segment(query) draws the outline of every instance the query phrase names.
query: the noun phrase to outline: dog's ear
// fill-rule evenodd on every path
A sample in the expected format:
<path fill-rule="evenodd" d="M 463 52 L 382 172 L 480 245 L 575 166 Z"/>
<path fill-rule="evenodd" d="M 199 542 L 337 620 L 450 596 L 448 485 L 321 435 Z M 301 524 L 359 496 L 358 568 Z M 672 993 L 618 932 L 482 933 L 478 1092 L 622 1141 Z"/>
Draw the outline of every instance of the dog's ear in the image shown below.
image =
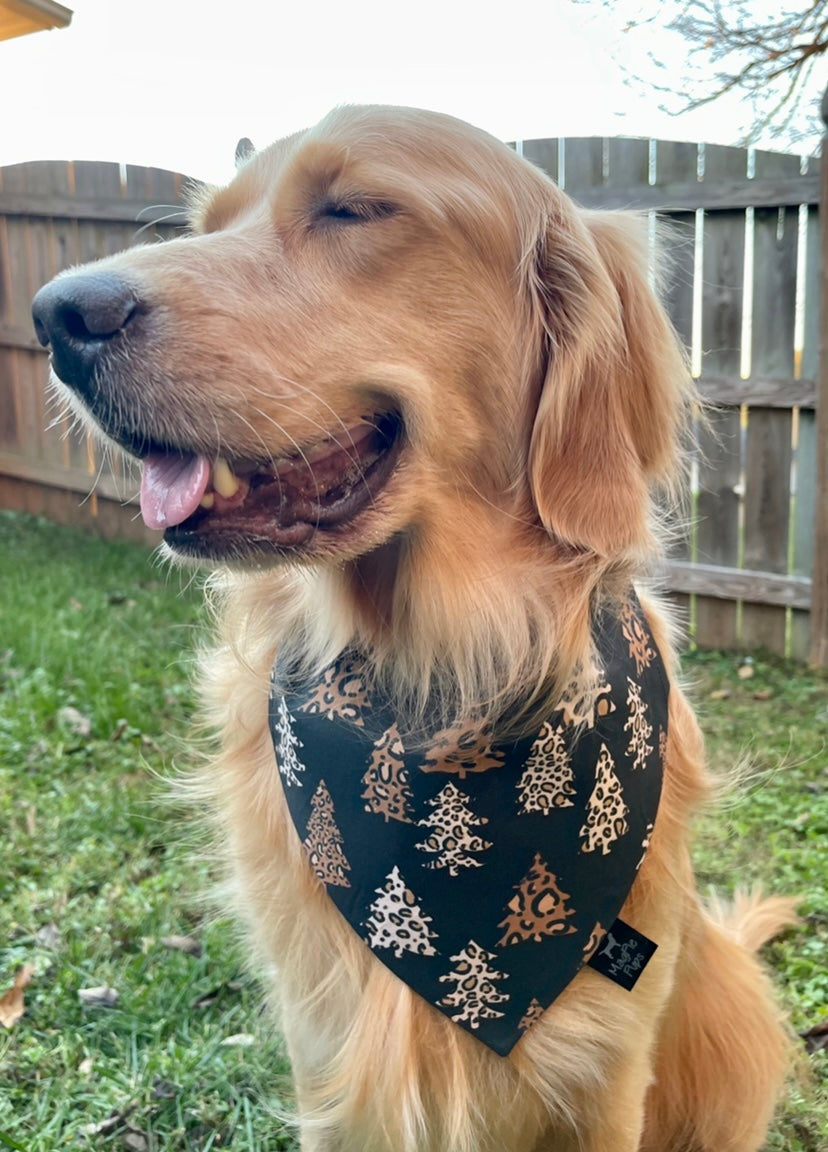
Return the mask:
<path fill-rule="evenodd" d="M 236 144 L 235 153 L 235 166 L 237 170 L 244 166 L 245 163 L 254 155 L 256 150 L 254 145 L 250 139 L 245 137 L 240 139 Z"/>
<path fill-rule="evenodd" d="M 651 549 L 652 489 L 678 481 L 681 430 L 687 418 L 692 387 L 684 353 L 650 282 L 646 220 L 623 214 L 582 212 L 563 204 L 551 217 L 537 251 L 531 291 L 546 335 L 547 362 L 530 443 L 529 482 L 539 518 L 550 533 L 573 546 L 612 559 Z"/>

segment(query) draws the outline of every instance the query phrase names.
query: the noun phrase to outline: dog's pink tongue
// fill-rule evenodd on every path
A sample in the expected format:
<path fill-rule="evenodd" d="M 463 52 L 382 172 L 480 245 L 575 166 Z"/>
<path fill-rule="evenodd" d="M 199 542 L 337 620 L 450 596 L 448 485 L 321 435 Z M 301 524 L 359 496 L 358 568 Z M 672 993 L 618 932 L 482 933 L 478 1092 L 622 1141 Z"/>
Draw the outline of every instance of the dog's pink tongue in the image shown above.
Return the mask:
<path fill-rule="evenodd" d="M 140 498 L 141 515 L 148 528 L 161 530 L 181 523 L 196 511 L 205 492 L 210 478 L 211 466 L 207 458 L 170 454 L 151 454 L 143 462 Z"/>

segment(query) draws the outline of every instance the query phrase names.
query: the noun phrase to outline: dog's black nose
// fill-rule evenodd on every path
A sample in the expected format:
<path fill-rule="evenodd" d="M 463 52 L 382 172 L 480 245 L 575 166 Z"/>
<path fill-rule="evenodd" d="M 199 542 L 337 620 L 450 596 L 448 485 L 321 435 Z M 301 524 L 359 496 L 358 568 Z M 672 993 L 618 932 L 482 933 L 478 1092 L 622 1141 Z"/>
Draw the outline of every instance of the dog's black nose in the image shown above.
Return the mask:
<path fill-rule="evenodd" d="M 137 312 L 137 297 L 132 287 L 114 273 L 91 271 L 59 277 L 37 292 L 33 304 L 34 327 L 38 339 L 44 347 L 51 345 L 53 365 L 56 373 L 63 382 L 82 393 L 88 389 L 101 350 L 121 333 Z"/>

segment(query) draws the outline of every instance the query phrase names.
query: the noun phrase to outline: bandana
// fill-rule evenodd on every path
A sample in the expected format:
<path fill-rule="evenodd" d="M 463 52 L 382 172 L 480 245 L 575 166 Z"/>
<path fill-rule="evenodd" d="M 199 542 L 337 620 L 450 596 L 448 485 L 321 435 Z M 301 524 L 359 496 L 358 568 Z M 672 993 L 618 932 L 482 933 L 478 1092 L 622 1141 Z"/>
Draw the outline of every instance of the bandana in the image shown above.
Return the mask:
<path fill-rule="evenodd" d="M 277 764 L 290 813 L 312 869 L 341 913 L 376 956 L 414 991 L 498 1053 L 505 1056 L 588 961 L 629 988 L 655 947 L 616 919 L 646 853 L 659 802 L 667 727 L 668 686 L 661 658 L 634 596 L 619 615 L 596 616 L 592 674 L 573 680 L 537 733 L 502 743 L 488 726 L 458 724 L 408 748 L 391 704 L 371 682 L 366 664 L 357 652 L 346 651 L 313 683 L 301 682 L 276 660 L 268 710 Z"/>

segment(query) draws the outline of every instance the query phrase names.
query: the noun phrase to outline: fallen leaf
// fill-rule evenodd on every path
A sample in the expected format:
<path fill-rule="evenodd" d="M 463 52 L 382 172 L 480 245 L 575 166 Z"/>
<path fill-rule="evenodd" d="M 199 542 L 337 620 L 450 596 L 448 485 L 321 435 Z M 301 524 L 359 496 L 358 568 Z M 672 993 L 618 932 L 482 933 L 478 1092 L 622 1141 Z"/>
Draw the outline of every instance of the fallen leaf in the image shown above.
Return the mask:
<path fill-rule="evenodd" d="M 752 693 L 752 699 L 759 701 L 765 701 L 770 700 L 773 696 L 773 691 L 770 689 L 761 689 Z"/>
<path fill-rule="evenodd" d="M 82 603 L 75 598 L 70 598 L 69 602 L 69 606 L 73 611 L 78 612 L 82 611 L 84 607 Z"/>
<path fill-rule="evenodd" d="M 35 935 L 35 940 L 40 946 L 50 950 L 55 950 L 60 946 L 61 940 L 61 935 L 59 930 L 54 923 L 49 923 L 40 928 Z"/>
<path fill-rule="evenodd" d="M 233 1046 L 246 1047 L 254 1045 L 257 1042 L 255 1036 L 251 1034 L 239 1033 L 230 1036 L 221 1041 L 221 1046 Z"/>
<path fill-rule="evenodd" d="M 83 1130 L 85 1135 L 109 1135 L 116 1131 L 124 1125 L 128 1117 L 138 1106 L 138 1101 L 132 1101 L 121 1109 L 113 1110 L 107 1118 L 99 1123 L 87 1125 Z"/>
<path fill-rule="evenodd" d="M 118 742 L 129 726 L 128 721 L 124 719 L 119 719 L 113 732 L 110 738 L 111 742 Z"/>
<path fill-rule="evenodd" d="M 755 674 L 755 670 L 752 663 L 745 663 L 740 666 L 737 671 L 737 674 L 740 679 L 745 680 L 753 678 Z"/>
<path fill-rule="evenodd" d="M 828 1017 L 799 1035 L 805 1042 L 806 1049 L 809 1054 L 813 1054 L 824 1049 L 828 1048 Z"/>
<path fill-rule="evenodd" d="M 156 1076 L 153 1081 L 151 1093 L 151 1098 L 155 1100 L 172 1099 L 176 1098 L 180 1091 L 179 1086 L 160 1077 Z"/>
<path fill-rule="evenodd" d="M 39 766 L 41 761 L 49 755 L 50 749 L 48 742 L 43 739 L 38 739 L 26 756 L 26 763 L 28 767 Z"/>
<path fill-rule="evenodd" d="M 88 1077 L 92 1073 L 94 1066 L 94 1062 L 92 1057 L 87 1057 L 78 1065 L 78 1072 L 83 1076 Z"/>
<path fill-rule="evenodd" d="M 100 986 L 78 990 L 78 997 L 84 1005 L 92 1007 L 114 1007 L 118 1000 L 119 996 L 118 991 L 108 986 Z"/>
<path fill-rule="evenodd" d="M 231 981 L 221 985 L 195 1000 L 192 1006 L 195 1008 L 206 1008 L 211 1006 L 217 1001 L 225 996 L 229 993 L 236 993 L 240 991 L 243 986 L 241 982 L 235 981 Z"/>
<path fill-rule="evenodd" d="M 85 738 L 89 736 L 91 732 L 91 720 L 77 709 L 71 706 L 65 706 L 59 710 L 57 715 L 59 722 L 69 729 L 72 733 Z"/>
<path fill-rule="evenodd" d="M 9 1029 L 15 1025 L 23 1015 L 25 1010 L 24 990 L 28 986 L 35 971 L 33 966 L 25 965 L 16 973 L 12 987 L 0 998 L 0 1024 Z"/>
<path fill-rule="evenodd" d="M 37 815 L 35 807 L 32 805 L 27 805 L 25 818 L 27 834 L 33 838 L 37 835 Z"/>
<path fill-rule="evenodd" d="M 731 689 L 723 688 L 712 691 L 709 698 L 713 700 L 725 700 L 731 697 Z"/>
<path fill-rule="evenodd" d="M 130 1152 L 148 1152 L 149 1146 L 145 1135 L 137 1130 L 130 1130 L 125 1136 L 123 1142 L 124 1147 L 130 1150 Z"/>
<path fill-rule="evenodd" d="M 190 936 L 172 934 L 161 939 L 161 944 L 168 949 L 181 951 L 195 957 L 200 956 L 202 951 L 200 943 L 194 938 Z"/>

